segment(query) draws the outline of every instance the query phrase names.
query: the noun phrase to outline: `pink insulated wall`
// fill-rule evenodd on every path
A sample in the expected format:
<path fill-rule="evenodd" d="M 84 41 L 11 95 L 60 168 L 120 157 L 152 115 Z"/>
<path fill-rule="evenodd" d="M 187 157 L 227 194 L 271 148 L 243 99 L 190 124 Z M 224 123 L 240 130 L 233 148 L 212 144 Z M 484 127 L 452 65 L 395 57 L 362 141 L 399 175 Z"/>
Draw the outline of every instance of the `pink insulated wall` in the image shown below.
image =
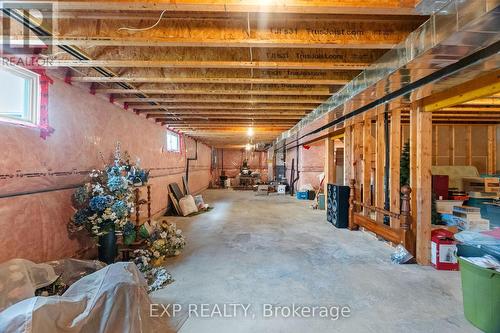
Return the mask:
<path fill-rule="evenodd" d="M 318 189 L 320 184 L 320 180 L 318 176 L 324 171 L 324 162 L 325 158 L 324 143 L 323 139 L 307 145 L 308 149 L 307 149 L 302 146 L 299 147 L 299 170 L 300 172 L 299 179 L 296 184 L 296 190 L 300 190 L 304 186 L 310 184 L 316 189 Z M 290 180 L 292 165 L 292 159 L 296 161 L 296 148 L 287 150 L 286 160 L 287 170 L 286 177 Z"/>
<path fill-rule="evenodd" d="M 236 176 L 240 173 L 240 169 L 245 159 L 247 160 L 248 166 L 252 171 L 260 172 L 262 181 L 267 181 L 267 174 L 268 170 L 267 159 L 267 152 L 260 152 L 252 151 L 248 152 L 243 149 L 239 149 L 217 148 L 217 168 L 214 173 L 214 181 L 217 181 L 223 168 L 226 175 L 231 178 Z"/>
<path fill-rule="evenodd" d="M 121 143 L 122 150 L 127 150 L 134 161 L 138 157 L 143 168 L 151 169 L 152 201 L 152 213 L 161 212 L 167 205 L 167 185 L 172 182 L 182 184 L 181 179 L 185 172 L 186 157 L 195 157 L 194 141 L 190 139 L 183 140 L 183 147 L 189 148 L 179 153 L 166 151 L 165 144 L 166 130 L 153 122 L 110 103 L 102 97 L 89 95 L 88 90 L 66 84 L 56 78 L 49 92 L 49 120 L 55 132 L 45 140 L 40 139 L 38 130 L 20 127 L 0 122 L 0 139 L 3 145 L 0 160 L 0 197 L 0 228 L 0 262 L 16 257 L 28 259 L 39 262 L 73 255 L 89 242 L 71 238 L 67 231 L 67 224 L 73 213 L 70 198 L 75 186 L 85 181 L 90 170 L 102 167 L 99 151 L 110 161 L 117 141 Z M 189 185 L 192 192 L 199 192 L 208 187 L 210 179 L 211 148 L 203 144 L 198 144 L 198 161 L 190 161 Z M 37 191 L 37 194 L 23 194 Z"/>

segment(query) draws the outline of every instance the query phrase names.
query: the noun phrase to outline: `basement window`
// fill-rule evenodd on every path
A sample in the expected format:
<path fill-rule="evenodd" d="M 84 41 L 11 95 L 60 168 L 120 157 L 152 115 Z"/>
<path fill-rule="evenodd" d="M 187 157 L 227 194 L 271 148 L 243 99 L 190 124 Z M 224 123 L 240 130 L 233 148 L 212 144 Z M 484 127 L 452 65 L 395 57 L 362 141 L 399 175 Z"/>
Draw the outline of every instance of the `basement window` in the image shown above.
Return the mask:
<path fill-rule="evenodd" d="M 31 126 L 37 126 L 39 122 L 39 112 L 40 108 L 39 97 L 40 99 L 39 75 L 23 68 L 13 65 L 0 65 L 0 121 Z"/>
<path fill-rule="evenodd" d="M 167 131 L 167 151 L 174 152 L 180 152 L 180 139 L 179 134 L 176 133 L 171 131 Z"/>

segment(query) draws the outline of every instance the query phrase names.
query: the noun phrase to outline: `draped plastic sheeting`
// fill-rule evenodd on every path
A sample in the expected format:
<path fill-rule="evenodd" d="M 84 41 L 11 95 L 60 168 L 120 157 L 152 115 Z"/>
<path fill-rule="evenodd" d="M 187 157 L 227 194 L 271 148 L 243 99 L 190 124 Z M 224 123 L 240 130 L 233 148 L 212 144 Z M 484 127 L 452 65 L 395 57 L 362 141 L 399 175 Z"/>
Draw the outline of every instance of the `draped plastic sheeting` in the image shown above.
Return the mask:
<path fill-rule="evenodd" d="M 57 278 L 51 265 L 43 264 L 35 264 L 26 260 L 15 259 L 0 265 L 0 276 L 2 281 L 13 280 L 10 286 L 4 285 L 0 295 L 2 301 L 9 292 L 12 304 L 2 303 L 8 307 L 0 311 L 0 332 L 18 333 L 25 332 L 47 333 L 58 332 L 171 332 L 163 320 L 159 318 L 151 318 L 149 314 L 151 301 L 146 291 L 147 285 L 141 273 L 133 263 L 123 262 L 112 264 L 80 279 L 70 286 L 62 296 L 38 297 L 33 297 L 35 289 L 45 286 L 53 282 Z M 16 295 L 12 294 L 12 290 L 19 290 L 18 301 L 14 304 Z"/>

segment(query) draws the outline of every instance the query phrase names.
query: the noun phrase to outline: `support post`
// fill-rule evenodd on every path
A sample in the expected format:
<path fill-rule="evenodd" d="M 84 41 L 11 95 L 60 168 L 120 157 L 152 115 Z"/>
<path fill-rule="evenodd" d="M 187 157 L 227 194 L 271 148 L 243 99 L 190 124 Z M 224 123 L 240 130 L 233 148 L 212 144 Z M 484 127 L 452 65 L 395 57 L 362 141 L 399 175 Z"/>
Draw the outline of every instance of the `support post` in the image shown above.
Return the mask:
<path fill-rule="evenodd" d="M 325 152 L 324 169 L 324 173 L 325 177 L 323 183 L 323 192 L 326 197 L 327 191 L 327 187 L 328 183 L 335 183 L 336 179 L 336 172 L 335 174 L 336 168 L 335 158 L 334 145 L 334 140 L 328 137 L 324 139 L 325 143 Z"/>
<path fill-rule="evenodd" d="M 352 145 L 352 170 L 351 179 L 355 179 L 356 181 L 357 188 L 360 189 L 361 181 L 360 182 L 361 176 L 361 157 L 362 151 L 361 149 L 363 132 L 362 129 L 362 123 L 358 123 L 353 124 Z M 356 194 L 355 198 L 357 201 L 361 201 L 361 190 L 354 193 Z"/>
<path fill-rule="evenodd" d="M 344 185 L 349 186 L 350 183 L 350 179 L 352 179 L 352 167 L 353 169 L 352 160 L 352 127 L 347 125 L 346 124 L 344 139 Z"/>
<path fill-rule="evenodd" d="M 373 141 L 371 119 L 368 115 L 365 115 L 363 126 L 363 144 L 362 142 L 363 150 L 362 177 L 363 187 L 363 202 L 367 205 L 371 205 L 371 181 L 372 159 L 372 149 Z M 370 210 L 364 206 L 363 211 L 364 216 L 370 216 Z"/>
<path fill-rule="evenodd" d="M 471 125 L 467 125 L 469 126 L 466 126 L 466 165 L 472 165 L 472 129 Z"/>
<path fill-rule="evenodd" d="M 496 172 L 496 126 L 492 125 L 490 125 L 487 130 L 488 134 L 487 159 L 487 170 L 488 174 L 495 174 Z"/>
<path fill-rule="evenodd" d="M 449 136 L 448 155 L 449 161 L 448 159 L 448 164 L 451 165 L 455 165 L 455 128 L 453 125 L 449 125 L 451 126 L 448 126 Z"/>
<path fill-rule="evenodd" d="M 416 131 L 417 136 L 416 145 L 416 202 L 417 207 L 416 214 L 416 258 L 418 263 L 424 265 L 428 265 L 430 261 L 431 216 L 431 203 L 432 199 L 431 180 L 432 150 L 432 141 L 430 140 L 432 133 L 432 112 L 424 112 L 421 103 L 414 103 L 411 107 L 416 109 Z"/>
<path fill-rule="evenodd" d="M 384 111 L 383 107 L 378 107 L 377 110 L 376 135 L 376 164 L 375 187 L 375 199 L 376 201 L 375 206 L 379 208 L 384 208 L 384 189 L 385 145 L 386 145 L 384 133 Z M 382 213 L 376 212 L 376 221 L 383 224 L 384 216 Z"/>
<path fill-rule="evenodd" d="M 350 179 L 350 186 L 349 207 L 349 218 L 348 225 L 350 230 L 355 230 L 358 228 L 357 227 L 354 223 L 354 218 L 355 206 L 354 202 L 356 197 L 355 184 L 356 183 L 355 179 Z"/>
<path fill-rule="evenodd" d="M 410 199 L 411 189 L 409 185 L 404 185 L 401 189 L 401 200 L 400 223 L 399 227 L 402 231 L 403 235 L 402 239 L 404 247 L 414 256 L 416 255 L 415 250 L 415 236 L 414 231 L 411 224 L 411 216 Z"/>
<path fill-rule="evenodd" d="M 390 137 L 391 146 L 390 151 L 390 210 L 394 212 L 399 212 L 400 208 L 401 193 L 400 178 L 400 166 L 401 144 L 401 109 L 397 109 L 391 112 Z M 399 224 L 397 220 L 391 217 L 390 224 L 391 228 L 399 228 Z"/>
<path fill-rule="evenodd" d="M 411 212 L 417 212 L 416 190 L 417 186 L 417 124 L 416 122 L 417 118 L 417 110 L 416 106 L 412 105 L 410 109 L 410 185 L 414 192 L 414 194 L 411 198 Z M 416 229 L 416 217 L 412 222 L 414 231 Z"/>

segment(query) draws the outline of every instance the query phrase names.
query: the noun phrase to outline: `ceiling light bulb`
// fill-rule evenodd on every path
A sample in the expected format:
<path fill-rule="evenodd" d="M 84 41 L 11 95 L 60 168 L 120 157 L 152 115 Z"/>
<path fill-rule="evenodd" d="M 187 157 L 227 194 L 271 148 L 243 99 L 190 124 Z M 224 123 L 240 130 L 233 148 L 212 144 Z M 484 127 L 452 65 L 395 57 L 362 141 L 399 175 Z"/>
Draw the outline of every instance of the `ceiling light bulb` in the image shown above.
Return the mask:
<path fill-rule="evenodd" d="M 252 137 L 254 135 L 254 131 L 252 127 L 249 127 L 247 131 L 247 135 L 250 137 Z"/>

